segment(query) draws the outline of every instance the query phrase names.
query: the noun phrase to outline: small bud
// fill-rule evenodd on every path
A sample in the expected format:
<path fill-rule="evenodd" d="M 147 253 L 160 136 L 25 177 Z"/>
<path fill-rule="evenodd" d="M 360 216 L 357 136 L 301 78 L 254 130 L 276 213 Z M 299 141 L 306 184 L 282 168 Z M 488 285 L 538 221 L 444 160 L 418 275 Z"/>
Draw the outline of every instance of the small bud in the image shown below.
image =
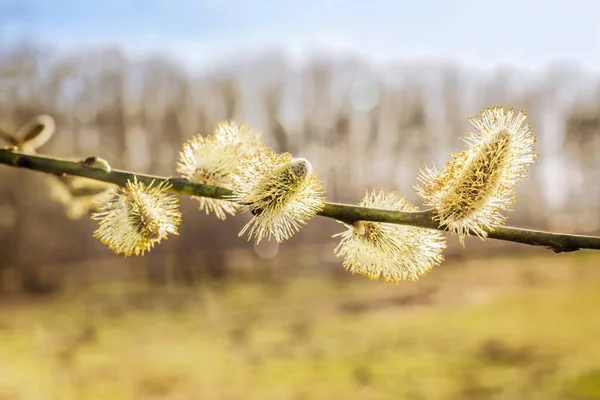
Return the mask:
<path fill-rule="evenodd" d="M 434 267 L 442 263 L 444 259 L 443 251 L 446 247 L 446 241 L 443 233 L 435 230 L 392 224 L 363 221 L 358 221 L 351 225 L 343 224 L 349 229 L 333 236 L 342 238 L 340 243 L 335 250 L 336 256 L 344 258 L 343 265 L 345 269 L 352 273 L 357 273 L 374 280 L 381 280 L 388 283 L 396 283 L 409 280 L 417 280 Z M 363 207 L 368 207 L 396 211 L 419 211 L 418 207 L 411 204 L 404 198 L 393 192 L 389 193 L 373 191 L 367 194 L 359 205 Z"/>
<path fill-rule="evenodd" d="M 24 152 L 34 152 L 48 141 L 52 137 L 55 132 L 55 128 L 56 128 L 54 119 L 48 115 L 38 115 L 19 128 L 14 136 L 15 140 L 18 144 L 19 149 Z"/>
<path fill-rule="evenodd" d="M 83 166 L 90 168 L 98 169 L 102 170 L 106 172 L 110 172 L 111 171 L 111 167 L 107 161 L 99 157 L 95 156 L 85 158 L 82 162 Z"/>
<path fill-rule="evenodd" d="M 312 173 L 312 166 L 309 161 L 304 158 L 295 158 L 291 160 L 290 165 L 292 172 L 300 179 L 304 179 Z"/>
<path fill-rule="evenodd" d="M 15 146 L 19 145 L 15 138 L 15 135 L 11 132 L 0 127 L 0 140 L 10 144 L 7 146 L 3 146 L 2 148 L 4 149 L 15 150 L 19 149 Z M 13 147 L 15 148 L 11 148 L 11 146 Z"/>
<path fill-rule="evenodd" d="M 108 201 L 111 196 L 111 189 L 114 185 L 79 177 L 65 176 L 56 176 L 50 175 L 47 180 L 50 198 L 63 206 L 66 214 L 69 219 L 79 219 L 94 210 L 95 212 L 98 202 Z"/>
<path fill-rule="evenodd" d="M 269 240 L 273 235 L 278 243 L 292 236 L 304 224 L 321 210 L 324 204 L 324 187 L 317 175 L 313 172 L 311 164 L 305 159 L 300 158 L 294 159 L 290 153 L 275 154 L 271 149 L 267 151 L 243 157 L 236 172 L 233 174 L 232 199 L 254 215 L 241 231 L 240 236 L 247 232 L 249 240 L 254 237 L 258 244 L 264 237 Z"/>
<path fill-rule="evenodd" d="M 95 211 L 98 203 L 102 201 L 109 201 L 111 194 L 111 189 L 114 185 L 82 177 L 70 176 L 50 175 L 46 181 L 48 186 L 50 198 L 64 207 L 66 214 L 69 219 L 79 219 L 90 212 Z"/>

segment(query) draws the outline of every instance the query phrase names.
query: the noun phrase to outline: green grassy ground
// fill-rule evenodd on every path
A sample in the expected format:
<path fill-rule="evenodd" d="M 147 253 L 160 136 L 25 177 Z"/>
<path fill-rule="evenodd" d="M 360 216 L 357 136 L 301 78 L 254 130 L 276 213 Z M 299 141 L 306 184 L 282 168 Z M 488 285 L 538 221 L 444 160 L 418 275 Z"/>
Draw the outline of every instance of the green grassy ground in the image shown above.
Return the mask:
<path fill-rule="evenodd" d="M 0 399 L 393 399 L 600 399 L 600 257 L 592 252 L 559 255 L 521 256 L 448 262 L 419 282 L 402 285 L 387 285 L 352 276 L 341 281 L 317 277 L 261 285 L 238 284 L 217 290 L 211 287 L 154 289 L 128 284 L 105 285 L 51 298 L 23 301 L 8 301 L 0 305 Z"/>

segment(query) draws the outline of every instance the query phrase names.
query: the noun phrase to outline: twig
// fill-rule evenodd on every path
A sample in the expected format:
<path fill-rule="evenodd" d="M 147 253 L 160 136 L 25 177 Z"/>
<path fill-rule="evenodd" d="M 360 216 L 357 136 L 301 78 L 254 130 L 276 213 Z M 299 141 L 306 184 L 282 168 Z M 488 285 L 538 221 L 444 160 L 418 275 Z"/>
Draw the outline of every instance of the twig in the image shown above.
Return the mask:
<path fill-rule="evenodd" d="M 82 161 L 78 162 L 54 157 L 21 153 L 13 147 L 0 149 L 0 164 L 29 169 L 57 175 L 74 175 L 123 186 L 135 177 L 140 181 L 144 183 L 167 181 L 172 185 L 170 191 L 178 194 L 198 196 L 226 200 L 231 193 L 228 189 L 195 183 L 179 178 L 169 178 L 135 173 L 113 169 L 109 172 L 88 166 Z M 326 203 L 324 208 L 318 214 L 324 217 L 332 218 L 350 224 L 358 220 L 407 225 L 431 229 L 445 230 L 443 226 L 439 226 L 434 220 L 434 212 L 430 210 L 415 212 L 407 212 L 393 211 L 333 203 Z M 591 249 L 600 250 L 600 237 L 565 234 L 540 231 L 509 227 L 501 227 L 487 233 L 489 238 L 520 243 L 529 245 L 545 247 L 557 253 L 575 251 L 581 249 Z"/>

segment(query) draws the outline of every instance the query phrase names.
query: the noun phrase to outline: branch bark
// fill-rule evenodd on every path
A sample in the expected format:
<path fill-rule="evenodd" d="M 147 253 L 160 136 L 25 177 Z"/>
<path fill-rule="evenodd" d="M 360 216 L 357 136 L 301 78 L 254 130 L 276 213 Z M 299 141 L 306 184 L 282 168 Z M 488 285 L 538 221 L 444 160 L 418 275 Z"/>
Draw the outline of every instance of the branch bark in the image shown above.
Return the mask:
<path fill-rule="evenodd" d="M 88 166 L 82 161 L 76 161 L 34 154 L 28 154 L 20 152 L 14 147 L 0 148 L 0 164 L 29 169 L 57 175 L 73 175 L 124 186 L 128 180 L 133 180 L 134 176 L 140 181 L 144 183 L 167 181 L 172 185 L 170 191 L 179 194 L 206 197 L 226 200 L 231 193 L 228 189 L 195 183 L 179 178 L 162 177 L 117 170 L 106 171 Z M 443 226 L 439 226 L 433 219 L 434 215 L 433 209 L 416 212 L 403 212 L 361 207 L 352 205 L 333 203 L 326 203 L 324 208 L 318 214 L 322 216 L 338 220 L 350 224 L 360 220 L 387 223 L 406 225 L 430 229 L 445 230 Z M 600 237 L 587 236 L 556 233 L 511 227 L 501 227 L 487 232 L 489 238 L 536 246 L 544 247 L 558 253 L 575 251 L 581 249 L 591 249 L 600 250 Z"/>

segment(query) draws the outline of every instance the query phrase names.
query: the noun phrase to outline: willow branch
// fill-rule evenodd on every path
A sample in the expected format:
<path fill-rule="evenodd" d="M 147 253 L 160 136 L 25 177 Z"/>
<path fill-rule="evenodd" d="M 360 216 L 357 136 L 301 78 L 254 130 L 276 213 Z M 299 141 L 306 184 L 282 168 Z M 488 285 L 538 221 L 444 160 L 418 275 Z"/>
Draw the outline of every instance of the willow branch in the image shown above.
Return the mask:
<path fill-rule="evenodd" d="M 125 187 L 126 182 L 135 178 L 144 183 L 168 181 L 171 185 L 170 191 L 178 194 L 205 197 L 226 200 L 231 193 L 228 189 L 195 183 L 179 178 L 170 178 L 141 174 L 118 170 L 106 171 L 102 169 L 90 167 L 87 163 L 52 157 L 22 153 L 12 148 L 2 148 L 0 152 L 0 164 L 29 169 L 57 175 L 73 175 L 92 179 Z M 324 207 L 318 214 L 324 217 L 332 218 L 350 224 L 360 220 L 406 225 L 430 229 L 445 230 L 443 226 L 439 226 L 434 219 L 434 214 L 432 210 L 413 212 L 392 211 L 334 203 L 326 203 Z M 581 249 L 593 249 L 600 250 L 600 237 L 565 234 L 509 227 L 501 227 L 488 232 L 489 238 L 537 246 L 545 247 L 557 253 L 575 251 Z"/>

